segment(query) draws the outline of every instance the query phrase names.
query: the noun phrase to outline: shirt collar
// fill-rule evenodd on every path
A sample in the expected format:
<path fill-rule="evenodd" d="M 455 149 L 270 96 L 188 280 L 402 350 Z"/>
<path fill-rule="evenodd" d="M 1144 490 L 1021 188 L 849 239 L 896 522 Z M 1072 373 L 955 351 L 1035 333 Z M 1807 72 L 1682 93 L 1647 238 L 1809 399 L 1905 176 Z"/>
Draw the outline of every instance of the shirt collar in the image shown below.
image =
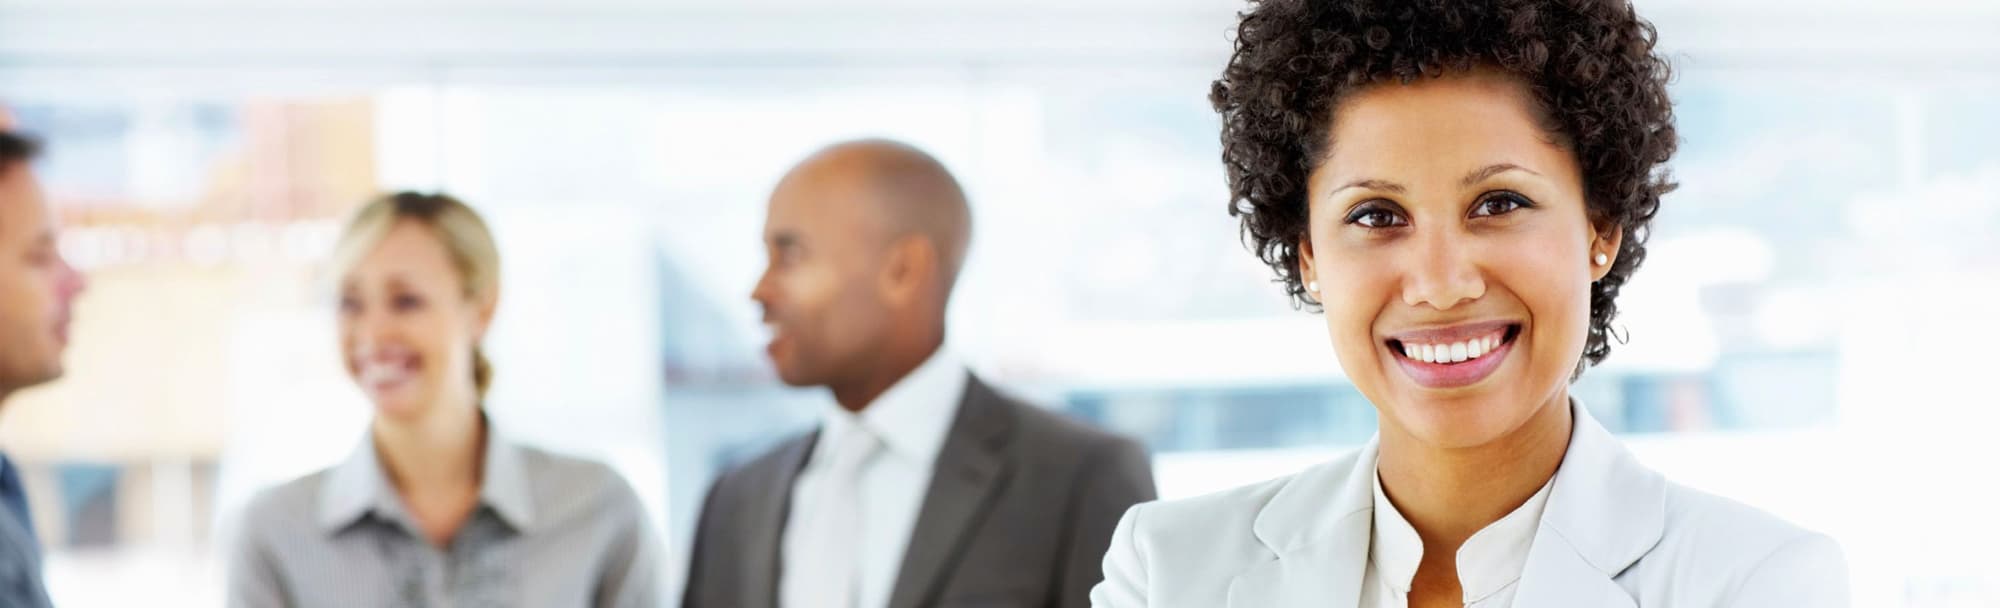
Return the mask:
<path fill-rule="evenodd" d="M 1387 498 L 1377 472 L 1373 484 L 1373 531 L 1369 552 L 1369 558 L 1379 574 L 1389 585 L 1402 594 L 1407 594 L 1422 557 L 1423 549 L 1421 537 Z"/>
<path fill-rule="evenodd" d="M 1524 568 L 1553 484 L 1553 478 L 1522 505 L 1468 538 L 1458 550 L 1456 562 L 1464 601 L 1468 604 L 1482 600 L 1518 581 Z M 1377 473 L 1374 480 L 1374 530 L 1369 557 L 1388 585 L 1406 595 L 1424 554 L 1421 537 L 1387 498 Z"/>
<path fill-rule="evenodd" d="M 1460 581 L 1466 603 L 1478 602 L 1519 580 L 1523 572 L 1553 484 L 1553 477 L 1521 506 L 1499 520 L 1482 529 L 1464 542 L 1457 554 Z"/>
<path fill-rule="evenodd" d="M 333 469 L 325 483 L 320 508 L 320 522 L 325 531 L 331 534 L 342 530 L 369 514 L 414 528 L 400 498 L 383 469 L 375 450 L 372 433 L 366 433 L 359 445 L 348 458 Z M 493 510 L 504 522 L 519 532 L 532 525 L 534 512 L 531 490 L 522 453 L 523 448 L 502 432 L 482 413 L 482 420 L 487 428 L 479 496 L 480 504 Z"/>
<path fill-rule="evenodd" d="M 823 431 L 840 431 L 851 425 L 859 425 L 883 442 L 886 453 L 924 464 L 932 464 L 942 447 L 967 387 L 968 373 L 963 362 L 949 350 L 942 347 L 855 415 L 833 403 L 828 405 L 822 416 Z M 830 442 L 820 441 L 815 444 L 813 458 L 818 461 L 831 447 Z M 823 437 L 836 435 L 822 432 Z"/>

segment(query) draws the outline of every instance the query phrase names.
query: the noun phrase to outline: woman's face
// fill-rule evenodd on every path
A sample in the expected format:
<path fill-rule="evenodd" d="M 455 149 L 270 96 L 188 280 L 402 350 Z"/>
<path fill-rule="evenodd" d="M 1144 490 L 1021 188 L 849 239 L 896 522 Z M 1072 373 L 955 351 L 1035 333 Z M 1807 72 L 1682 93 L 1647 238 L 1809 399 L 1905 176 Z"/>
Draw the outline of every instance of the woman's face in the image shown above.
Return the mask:
<path fill-rule="evenodd" d="M 430 229 L 415 220 L 399 220 L 378 245 L 342 277 L 339 310 L 339 332 L 347 371 L 376 407 L 378 415 L 407 420 L 420 417 L 434 405 L 449 399 L 477 398 L 473 377 L 473 351 L 489 320 L 491 310 L 467 295 L 463 280 L 453 266 L 447 250 Z"/>
<path fill-rule="evenodd" d="M 1508 435 L 1561 397 L 1586 343 L 1592 283 L 1610 266 L 1592 264 L 1594 254 L 1616 255 L 1616 234 L 1599 235 L 1587 219 L 1579 167 L 1570 153 L 1537 124 L 1527 90 L 1516 80 L 1492 73 L 1476 71 L 1368 88 L 1348 96 L 1336 107 L 1326 160 L 1308 176 L 1309 229 L 1300 246 L 1303 277 L 1315 282 L 1335 352 L 1352 382 L 1379 408 L 1382 430 L 1443 448 L 1480 447 Z"/>

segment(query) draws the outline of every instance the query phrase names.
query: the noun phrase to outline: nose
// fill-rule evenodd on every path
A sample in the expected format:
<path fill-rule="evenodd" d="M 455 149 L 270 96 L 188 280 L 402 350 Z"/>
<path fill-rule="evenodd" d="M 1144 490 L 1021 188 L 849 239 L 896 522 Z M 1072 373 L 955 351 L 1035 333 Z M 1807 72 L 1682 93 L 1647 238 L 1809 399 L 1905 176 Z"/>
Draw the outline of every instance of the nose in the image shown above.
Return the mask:
<path fill-rule="evenodd" d="M 384 346 L 392 342 L 396 330 L 394 321 L 388 315 L 378 314 L 370 306 L 360 306 L 343 317 L 343 329 L 347 336 L 350 356 L 357 360 L 367 360 L 382 351 Z"/>
<path fill-rule="evenodd" d="M 1475 261 L 1471 244 L 1466 236 L 1438 229 L 1418 237 L 1403 290 L 1402 299 L 1409 306 L 1425 305 L 1441 311 L 1450 309 L 1462 303 L 1476 300 L 1483 296 L 1486 286 L 1479 266 Z"/>
<path fill-rule="evenodd" d="M 59 258 L 58 263 L 60 265 L 58 283 L 59 290 L 65 301 L 72 300 L 86 290 L 88 281 L 84 275 L 72 266 L 65 260 Z"/>
<path fill-rule="evenodd" d="M 773 273 L 768 267 L 759 277 L 749 297 L 767 311 L 770 307 L 776 291 Z"/>

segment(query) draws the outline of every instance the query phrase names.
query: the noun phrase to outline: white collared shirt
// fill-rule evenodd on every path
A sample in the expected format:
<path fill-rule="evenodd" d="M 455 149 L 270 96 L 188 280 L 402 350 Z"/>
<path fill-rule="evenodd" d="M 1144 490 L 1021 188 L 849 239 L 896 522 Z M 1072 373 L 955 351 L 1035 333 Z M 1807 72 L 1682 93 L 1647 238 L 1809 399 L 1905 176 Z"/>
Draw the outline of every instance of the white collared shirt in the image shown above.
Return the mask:
<path fill-rule="evenodd" d="M 859 472 L 860 511 L 856 603 L 853 608 L 882 608 L 888 603 L 928 487 L 935 462 L 955 418 L 969 379 L 966 366 L 942 348 L 855 415 L 831 403 L 823 413 L 820 438 L 840 436 L 849 427 L 858 425 L 881 441 L 883 448 Z M 795 481 L 785 529 L 799 530 L 803 515 L 815 511 L 814 499 L 822 494 L 819 485 L 825 483 L 829 441 L 816 441 L 807 463 Z M 798 535 L 786 533 L 782 542 L 780 592 L 781 608 L 813 608 L 783 601 L 795 581 L 781 573 L 800 571 L 794 557 L 807 553 L 797 547 Z"/>
<path fill-rule="evenodd" d="M 1553 478 L 1521 506 L 1468 538 L 1458 551 L 1455 562 L 1466 608 L 1510 608 L 1553 484 Z M 1373 525 L 1367 566 L 1363 581 L 1360 606 L 1364 608 L 1406 608 L 1411 584 L 1421 562 L 1424 548 L 1420 536 L 1387 498 L 1377 472 L 1374 481 Z"/>

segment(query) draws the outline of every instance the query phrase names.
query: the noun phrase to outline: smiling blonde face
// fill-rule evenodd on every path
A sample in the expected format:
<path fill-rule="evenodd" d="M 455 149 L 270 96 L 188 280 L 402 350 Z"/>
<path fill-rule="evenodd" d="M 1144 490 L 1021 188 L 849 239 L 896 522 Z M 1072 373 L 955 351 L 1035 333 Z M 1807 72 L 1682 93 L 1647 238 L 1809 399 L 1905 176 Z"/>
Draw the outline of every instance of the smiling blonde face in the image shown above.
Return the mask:
<path fill-rule="evenodd" d="M 469 206 L 450 197 L 405 192 L 374 200 L 358 212 L 342 235 L 333 263 L 339 291 L 338 330 L 345 368 L 384 419 L 401 423 L 423 420 L 449 406 L 477 406 L 491 379 L 491 370 L 479 348 L 497 307 L 499 267 L 498 254 L 489 228 Z"/>
<path fill-rule="evenodd" d="M 1590 321 L 1591 284 L 1611 265 L 1594 265 L 1594 254 L 1617 255 L 1616 230 L 1601 235 L 1588 219 L 1581 173 L 1573 154 L 1540 125 L 1527 89 L 1516 79 L 1477 69 L 1404 84 L 1380 84 L 1348 96 L 1335 106 L 1326 157 L 1308 178 L 1309 226 L 1299 245 L 1301 275 L 1315 284 L 1336 356 L 1356 387 L 1379 408 L 1382 430 L 1439 447 L 1475 447 L 1495 442 L 1561 400 L 1584 348 Z"/>

